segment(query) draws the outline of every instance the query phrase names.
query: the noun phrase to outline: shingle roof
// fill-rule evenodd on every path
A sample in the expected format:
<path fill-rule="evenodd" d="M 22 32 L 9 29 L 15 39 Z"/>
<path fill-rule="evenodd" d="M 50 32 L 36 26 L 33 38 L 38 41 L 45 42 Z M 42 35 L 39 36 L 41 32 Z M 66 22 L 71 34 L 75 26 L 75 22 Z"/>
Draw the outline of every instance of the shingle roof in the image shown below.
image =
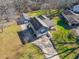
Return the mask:
<path fill-rule="evenodd" d="M 52 27 L 53 26 L 53 22 L 46 16 L 45 15 L 41 15 L 39 18 L 48 26 L 46 27 Z"/>
<path fill-rule="evenodd" d="M 77 16 L 70 11 L 71 10 L 66 10 L 63 14 L 63 15 L 67 20 L 69 22 L 74 24 L 78 24 L 79 22 L 79 16 Z"/>
<path fill-rule="evenodd" d="M 34 17 L 30 19 L 30 21 L 34 28 L 36 30 L 40 29 L 42 26 L 42 24 Z"/>

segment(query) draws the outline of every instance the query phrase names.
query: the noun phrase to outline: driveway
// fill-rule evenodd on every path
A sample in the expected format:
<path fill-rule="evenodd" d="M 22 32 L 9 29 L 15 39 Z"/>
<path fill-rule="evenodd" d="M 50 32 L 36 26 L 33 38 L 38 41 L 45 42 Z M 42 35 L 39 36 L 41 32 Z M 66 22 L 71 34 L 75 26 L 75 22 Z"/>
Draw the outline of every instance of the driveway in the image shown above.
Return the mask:
<path fill-rule="evenodd" d="M 75 30 L 79 37 L 79 27 L 76 28 L 72 30 Z"/>
<path fill-rule="evenodd" d="M 44 59 L 60 59 L 58 55 L 56 55 L 57 53 L 55 49 L 50 41 L 50 37 L 49 39 L 46 35 L 42 37 L 33 42 L 35 44 L 40 47 L 44 54 L 46 58 Z M 54 56 L 55 55 L 57 56 Z"/>

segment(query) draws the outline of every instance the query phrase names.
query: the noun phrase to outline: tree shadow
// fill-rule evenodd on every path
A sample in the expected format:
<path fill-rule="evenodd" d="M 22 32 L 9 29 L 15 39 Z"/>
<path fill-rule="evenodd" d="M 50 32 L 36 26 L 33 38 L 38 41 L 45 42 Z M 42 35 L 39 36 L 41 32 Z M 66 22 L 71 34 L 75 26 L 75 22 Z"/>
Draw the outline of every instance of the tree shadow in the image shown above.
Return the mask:
<path fill-rule="evenodd" d="M 60 55 L 64 53 L 65 53 L 67 54 L 63 56 L 62 59 L 64 59 L 71 54 L 76 50 L 79 49 L 79 45 L 78 47 L 74 47 L 74 48 L 67 49 L 54 55 L 48 58 L 48 59 L 54 57 L 58 55 Z M 60 42 L 54 43 L 55 46 L 59 44 L 66 45 L 68 45 L 77 44 L 77 40 L 74 42 Z M 57 49 L 56 48 L 56 50 L 57 50 Z"/>
<path fill-rule="evenodd" d="M 58 44 L 63 44 L 61 45 L 70 44 L 75 44 L 77 42 L 58 42 Z"/>
<path fill-rule="evenodd" d="M 66 29 L 70 29 L 70 26 L 69 26 L 67 21 L 66 20 L 63 16 L 60 16 L 61 20 L 57 22 L 57 25 L 61 26 Z"/>
<path fill-rule="evenodd" d="M 79 54 L 77 54 L 77 56 L 73 59 L 79 59 Z"/>
<path fill-rule="evenodd" d="M 52 56 L 47 59 L 54 57 L 58 55 L 60 55 L 67 52 L 70 52 L 66 54 L 62 59 L 66 58 L 66 57 L 72 53 L 79 48 L 79 47 L 75 47 L 77 48 L 71 48 L 64 51 L 60 52 L 59 53 Z"/>
<path fill-rule="evenodd" d="M 66 57 L 72 53 L 79 48 L 79 47 L 75 47 L 77 48 L 71 48 L 70 52 L 65 55 L 62 59 L 66 58 Z"/>

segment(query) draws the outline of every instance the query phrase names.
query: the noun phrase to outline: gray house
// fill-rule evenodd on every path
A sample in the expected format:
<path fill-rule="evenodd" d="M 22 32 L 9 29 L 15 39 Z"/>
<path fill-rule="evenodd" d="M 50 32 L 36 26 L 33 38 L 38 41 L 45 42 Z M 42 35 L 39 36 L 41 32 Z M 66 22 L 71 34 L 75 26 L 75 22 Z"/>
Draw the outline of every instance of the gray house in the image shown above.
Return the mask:
<path fill-rule="evenodd" d="M 71 26 L 75 26 L 79 25 L 79 16 L 78 16 L 74 14 L 69 10 L 65 10 L 67 11 L 63 11 L 65 12 L 63 13 L 62 14 L 66 20 L 67 22 L 68 20 L 68 24 Z"/>
<path fill-rule="evenodd" d="M 35 16 L 37 17 L 30 18 L 30 22 L 31 26 L 30 26 L 33 30 L 35 35 L 38 37 L 42 36 L 48 33 L 48 30 L 52 28 L 53 26 L 52 22 L 48 17 L 44 15 L 39 15 L 41 16 Z"/>
<path fill-rule="evenodd" d="M 33 30 L 33 33 L 36 37 L 39 37 L 44 35 L 47 34 L 49 29 L 51 29 L 51 27 L 53 27 L 52 21 L 50 20 L 51 19 L 44 15 L 36 16 L 36 17 L 30 17 L 27 14 L 24 13 L 21 16 L 19 24 L 21 22 L 21 25 L 23 25 L 24 26 L 23 24 L 25 24 L 25 26 L 27 25 L 27 28 L 31 28 Z M 28 24 L 28 25 L 27 24 Z"/>
<path fill-rule="evenodd" d="M 53 27 L 53 23 L 51 19 L 45 15 L 41 15 L 36 18 L 39 19 L 43 22 L 44 22 L 47 28 L 51 29 Z"/>
<path fill-rule="evenodd" d="M 44 23 L 39 22 L 39 20 L 34 17 L 30 19 L 30 23 L 31 25 L 30 26 L 34 32 L 34 34 L 37 36 L 35 37 L 39 37 L 43 35 L 47 34 L 48 30 L 48 29 Z"/>

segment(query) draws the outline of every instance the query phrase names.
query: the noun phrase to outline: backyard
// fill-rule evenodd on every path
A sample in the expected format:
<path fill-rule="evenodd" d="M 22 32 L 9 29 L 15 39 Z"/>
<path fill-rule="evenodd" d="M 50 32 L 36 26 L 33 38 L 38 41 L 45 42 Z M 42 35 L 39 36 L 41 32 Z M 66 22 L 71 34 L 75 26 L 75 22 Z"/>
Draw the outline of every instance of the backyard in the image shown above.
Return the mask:
<path fill-rule="evenodd" d="M 76 35 L 75 31 L 68 29 L 67 30 L 68 24 L 64 21 L 65 20 L 58 17 L 56 17 L 53 19 L 53 23 L 55 24 L 55 31 L 52 31 L 52 35 L 53 37 L 52 42 L 53 42 L 55 46 L 59 56 L 60 56 L 61 59 L 77 59 L 77 58 L 79 55 L 79 46 L 77 38 L 76 40 Z"/>

